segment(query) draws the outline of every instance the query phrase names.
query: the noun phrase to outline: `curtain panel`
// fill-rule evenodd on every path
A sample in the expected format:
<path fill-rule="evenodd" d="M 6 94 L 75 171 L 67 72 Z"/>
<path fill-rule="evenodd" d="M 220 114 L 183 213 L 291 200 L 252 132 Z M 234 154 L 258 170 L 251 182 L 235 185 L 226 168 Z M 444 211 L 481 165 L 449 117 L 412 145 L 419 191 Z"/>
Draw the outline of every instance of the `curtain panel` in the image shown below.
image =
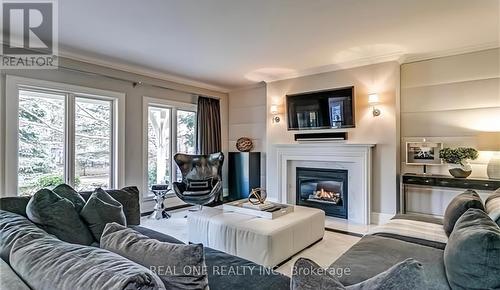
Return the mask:
<path fill-rule="evenodd" d="M 197 118 L 197 141 L 196 143 L 197 153 L 205 155 L 222 151 L 221 144 L 221 128 L 220 105 L 220 100 L 213 98 L 200 96 L 198 97 Z"/>

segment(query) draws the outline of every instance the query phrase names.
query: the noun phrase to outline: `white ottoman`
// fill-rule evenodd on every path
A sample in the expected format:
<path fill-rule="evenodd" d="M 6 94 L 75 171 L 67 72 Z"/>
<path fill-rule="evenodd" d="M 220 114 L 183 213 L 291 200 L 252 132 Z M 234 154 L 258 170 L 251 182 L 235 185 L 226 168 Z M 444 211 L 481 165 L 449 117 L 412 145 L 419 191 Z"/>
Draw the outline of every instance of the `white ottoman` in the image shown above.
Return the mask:
<path fill-rule="evenodd" d="M 205 207 L 201 211 L 188 214 L 188 238 L 190 242 L 201 243 L 205 246 L 247 259 L 264 266 L 273 267 L 286 260 L 310 245 L 323 238 L 325 214 L 322 210 L 307 207 L 295 206 L 294 212 L 285 215 L 272 220 L 231 212 L 224 212 L 220 209 Z"/>

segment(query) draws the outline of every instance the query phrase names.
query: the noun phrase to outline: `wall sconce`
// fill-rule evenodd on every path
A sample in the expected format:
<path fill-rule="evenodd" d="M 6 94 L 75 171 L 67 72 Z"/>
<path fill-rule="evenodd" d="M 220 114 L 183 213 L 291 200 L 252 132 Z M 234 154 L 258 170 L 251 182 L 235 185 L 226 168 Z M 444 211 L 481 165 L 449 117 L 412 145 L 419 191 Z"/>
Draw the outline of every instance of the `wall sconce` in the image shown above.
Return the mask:
<path fill-rule="evenodd" d="M 277 105 L 271 105 L 270 111 L 273 116 L 272 118 L 272 122 L 275 123 L 279 123 L 280 121 L 280 117 L 278 116 L 279 112 L 278 107 Z"/>
<path fill-rule="evenodd" d="M 379 109 L 375 107 L 379 102 L 379 98 L 378 94 L 374 94 L 369 94 L 368 97 L 368 102 L 372 107 L 372 113 L 374 117 L 379 116 L 381 113 L 380 109 Z"/>

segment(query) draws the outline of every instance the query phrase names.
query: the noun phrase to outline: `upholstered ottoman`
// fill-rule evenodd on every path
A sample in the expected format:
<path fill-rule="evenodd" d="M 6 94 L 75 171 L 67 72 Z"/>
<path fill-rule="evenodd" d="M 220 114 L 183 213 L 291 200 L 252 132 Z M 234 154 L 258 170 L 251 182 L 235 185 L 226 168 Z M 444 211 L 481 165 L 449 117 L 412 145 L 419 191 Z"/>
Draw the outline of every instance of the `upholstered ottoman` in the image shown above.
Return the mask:
<path fill-rule="evenodd" d="M 208 247 L 241 257 L 265 266 L 274 267 L 310 245 L 323 238 L 325 216 L 323 210 L 299 206 L 295 206 L 294 212 L 285 215 L 272 220 L 231 212 L 225 212 L 221 209 L 205 207 L 200 211 L 188 214 L 188 238 L 190 242 L 203 244 Z"/>

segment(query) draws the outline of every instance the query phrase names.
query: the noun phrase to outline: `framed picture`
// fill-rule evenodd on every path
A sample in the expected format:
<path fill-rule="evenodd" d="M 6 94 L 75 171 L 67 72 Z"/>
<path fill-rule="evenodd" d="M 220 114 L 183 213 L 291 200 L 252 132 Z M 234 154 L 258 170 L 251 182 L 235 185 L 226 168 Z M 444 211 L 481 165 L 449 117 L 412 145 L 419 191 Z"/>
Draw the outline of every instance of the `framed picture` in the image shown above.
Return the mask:
<path fill-rule="evenodd" d="M 442 147 L 442 143 L 430 142 L 406 142 L 406 164 L 421 165 L 439 165 L 443 163 L 439 157 L 439 152 Z"/>

